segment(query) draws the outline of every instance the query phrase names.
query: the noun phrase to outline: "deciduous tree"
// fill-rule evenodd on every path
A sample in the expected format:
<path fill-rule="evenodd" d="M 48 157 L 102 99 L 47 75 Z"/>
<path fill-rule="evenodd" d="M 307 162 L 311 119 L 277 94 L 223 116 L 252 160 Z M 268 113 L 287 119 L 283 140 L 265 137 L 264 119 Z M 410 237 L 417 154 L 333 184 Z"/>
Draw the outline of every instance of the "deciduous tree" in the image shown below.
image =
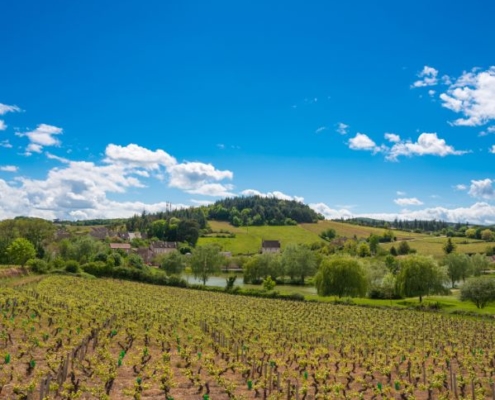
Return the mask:
<path fill-rule="evenodd" d="M 224 257 L 220 253 L 219 247 L 215 245 L 207 245 L 203 246 L 198 246 L 193 252 L 190 259 L 190 264 L 193 275 L 197 278 L 201 279 L 204 286 L 209 278 L 209 277 L 220 271 L 221 264 L 224 262 Z"/>
<path fill-rule="evenodd" d="M 324 259 L 321 264 L 318 272 L 315 277 L 315 284 L 318 295 L 323 296 L 335 295 L 339 297 L 346 296 L 365 296 L 367 284 L 363 269 L 359 261 L 352 257 L 344 256 L 335 257 Z"/>
<path fill-rule="evenodd" d="M 467 280 L 462 286 L 460 290 L 460 299 L 463 301 L 471 301 L 480 309 L 484 308 L 488 303 L 495 301 L 495 279 L 491 277 L 485 276 L 481 276 L 479 277 L 473 277 Z"/>
<path fill-rule="evenodd" d="M 36 250 L 33 244 L 28 240 L 24 238 L 17 238 L 9 245 L 6 251 L 10 262 L 14 264 L 19 264 L 22 266 L 24 266 L 28 260 L 34 258 L 36 255 Z"/>

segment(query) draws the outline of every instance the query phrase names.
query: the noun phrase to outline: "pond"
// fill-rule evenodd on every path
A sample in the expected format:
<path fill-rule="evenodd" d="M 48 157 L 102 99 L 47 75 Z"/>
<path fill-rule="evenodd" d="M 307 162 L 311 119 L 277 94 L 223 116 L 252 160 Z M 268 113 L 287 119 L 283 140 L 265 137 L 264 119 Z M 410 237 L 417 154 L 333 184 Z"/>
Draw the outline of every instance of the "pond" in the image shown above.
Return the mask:
<path fill-rule="evenodd" d="M 305 294 L 316 294 L 316 288 L 312 286 L 285 285 L 284 285 L 277 285 L 275 289 L 282 292 L 295 292 Z M 210 277 L 206 283 L 206 286 L 211 286 L 226 287 L 226 276 L 216 276 L 214 277 Z M 242 275 L 237 275 L 237 278 L 235 282 L 234 286 L 238 286 L 244 288 L 253 288 L 260 289 L 263 287 L 260 285 L 244 284 Z M 203 283 L 201 279 L 197 279 L 190 275 L 181 276 L 189 283 L 192 284 L 201 284 Z"/>

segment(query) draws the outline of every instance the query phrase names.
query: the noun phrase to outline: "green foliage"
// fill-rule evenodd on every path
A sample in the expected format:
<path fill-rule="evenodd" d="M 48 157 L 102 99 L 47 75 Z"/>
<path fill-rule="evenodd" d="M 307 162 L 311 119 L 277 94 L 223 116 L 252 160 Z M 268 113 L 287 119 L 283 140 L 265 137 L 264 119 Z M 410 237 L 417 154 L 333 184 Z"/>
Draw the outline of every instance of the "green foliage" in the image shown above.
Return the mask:
<path fill-rule="evenodd" d="M 130 254 L 127 258 L 127 265 L 132 268 L 142 269 L 145 267 L 144 262 L 141 256 L 137 254 L 133 253 L 134 254 Z"/>
<path fill-rule="evenodd" d="M 473 277 L 469 279 L 461 286 L 460 293 L 460 299 L 463 301 L 470 301 L 474 303 L 477 308 L 481 309 L 485 307 L 488 303 L 495 301 L 495 280 L 493 277 L 483 276 L 478 277 Z"/>
<path fill-rule="evenodd" d="M 266 254 L 261 254 L 250 257 L 244 264 L 244 283 L 260 284 L 264 278 L 269 276 L 275 279 L 284 276 L 284 268 L 279 255 L 270 253 L 264 253 Z"/>
<path fill-rule="evenodd" d="M 367 286 L 366 278 L 360 263 L 357 259 L 347 256 L 334 256 L 336 257 L 327 258 L 322 261 L 318 272 L 315 277 L 315 285 L 319 296 L 326 296 L 335 295 L 339 297 L 346 296 L 354 297 L 359 296 L 364 296 L 366 292 Z"/>
<path fill-rule="evenodd" d="M 451 238 L 449 237 L 447 240 L 447 241 L 443 247 L 443 250 L 447 255 L 452 253 L 455 251 L 456 247 L 457 246 L 453 243 Z"/>
<path fill-rule="evenodd" d="M 437 264 L 433 258 L 419 255 L 411 255 L 401 260 L 400 265 L 400 271 L 397 277 L 397 286 L 398 292 L 403 296 L 411 297 L 418 296 L 421 303 L 422 297 L 426 295 L 442 293 L 446 291 L 443 286 L 447 279 L 446 272 L 439 268 Z"/>
<path fill-rule="evenodd" d="M 184 271 L 185 267 L 185 261 L 184 257 L 180 252 L 176 251 L 172 251 L 161 258 L 160 264 L 160 268 L 165 271 L 169 275 L 180 275 Z"/>
<path fill-rule="evenodd" d="M 36 250 L 33 244 L 28 240 L 24 238 L 17 238 L 8 246 L 6 251 L 9 261 L 14 264 L 19 264 L 22 266 L 24 266 L 28 260 L 34 258 L 36 255 Z"/>
<path fill-rule="evenodd" d="M 283 252 L 281 260 L 284 273 L 290 277 L 292 281 L 299 280 L 299 283 L 304 284 L 305 277 L 309 276 L 313 276 L 316 271 L 316 258 L 314 254 L 307 246 L 301 245 L 288 245 Z"/>
<path fill-rule="evenodd" d="M 465 236 L 468 238 L 475 238 L 476 236 L 476 229 L 472 228 L 470 228 L 465 231 Z"/>
<path fill-rule="evenodd" d="M 232 291 L 234 288 L 235 281 L 237 280 L 237 276 L 235 275 L 231 275 L 226 278 L 226 286 L 225 290 L 228 291 Z"/>
<path fill-rule="evenodd" d="M 276 282 L 269 276 L 268 276 L 263 280 L 262 284 L 263 288 L 267 291 L 270 291 L 274 289 L 276 285 Z"/>
<path fill-rule="evenodd" d="M 455 288 L 455 283 L 461 280 L 465 280 L 469 274 L 470 270 L 470 260 L 468 256 L 464 254 L 450 253 L 444 259 L 444 264 L 447 269 L 447 274 L 451 282 L 452 288 Z"/>
<path fill-rule="evenodd" d="M 402 242 L 401 240 L 398 246 L 397 253 L 399 255 L 406 255 L 410 253 L 411 251 L 411 249 L 408 242 L 404 240 Z"/>
<path fill-rule="evenodd" d="M 331 228 L 327 228 L 329 229 L 324 230 L 319 236 L 323 239 L 327 241 L 331 241 L 333 239 L 337 236 L 335 229 Z"/>
<path fill-rule="evenodd" d="M 485 241 L 493 241 L 494 239 L 494 234 L 492 230 L 490 229 L 486 229 L 481 231 L 480 238 Z"/>
<path fill-rule="evenodd" d="M 77 273 L 81 270 L 79 262 L 78 262 L 75 260 L 68 260 L 65 265 L 65 268 L 66 272 L 73 273 Z"/>
<path fill-rule="evenodd" d="M 27 265 L 32 272 L 42 274 L 48 272 L 50 268 L 49 264 L 44 260 L 36 258 L 35 259 L 31 259 L 26 262 Z"/>
<path fill-rule="evenodd" d="M 477 254 L 472 255 L 469 259 L 469 270 L 471 274 L 475 276 L 479 276 L 483 274 L 484 272 L 490 268 L 490 263 L 489 259 L 485 255 L 477 253 Z"/>
<path fill-rule="evenodd" d="M 193 275 L 197 278 L 199 278 L 203 281 L 203 285 L 205 285 L 209 277 L 219 272 L 221 266 L 225 261 L 224 257 L 220 253 L 219 247 L 214 245 L 197 246 L 191 256 L 189 261 Z"/>
<path fill-rule="evenodd" d="M 360 257 L 367 257 L 371 256 L 370 246 L 365 242 L 360 242 L 357 248 L 357 255 Z"/>

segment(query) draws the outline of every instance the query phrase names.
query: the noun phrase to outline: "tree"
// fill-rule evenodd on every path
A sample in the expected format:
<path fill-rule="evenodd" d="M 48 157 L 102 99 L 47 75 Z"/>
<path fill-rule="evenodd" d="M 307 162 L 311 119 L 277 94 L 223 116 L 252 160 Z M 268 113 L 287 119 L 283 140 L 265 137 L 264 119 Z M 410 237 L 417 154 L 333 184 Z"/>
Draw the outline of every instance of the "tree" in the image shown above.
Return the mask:
<path fill-rule="evenodd" d="M 368 240 L 369 244 L 370 251 L 372 255 L 374 255 L 378 252 L 380 239 L 379 235 L 371 234 Z"/>
<path fill-rule="evenodd" d="M 184 270 L 185 266 L 185 262 L 184 257 L 181 253 L 177 251 L 173 251 L 165 255 L 161 260 L 160 264 L 160 268 L 164 270 L 168 275 L 172 275 L 176 274 L 177 275 L 181 274 Z"/>
<path fill-rule="evenodd" d="M 364 242 L 361 242 L 358 246 L 357 251 L 357 255 L 360 257 L 367 257 L 371 255 L 370 247 L 369 247 L 368 243 Z"/>
<path fill-rule="evenodd" d="M 396 278 L 398 292 L 403 296 L 411 297 L 418 296 L 421 303 L 423 296 L 433 294 L 444 292 L 443 284 L 448 279 L 444 271 L 440 269 L 434 259 L 429 257 L 417 255 L 412 255 L 401 260 L 400 271 Z"/>
<path fill-rule="evenodd" d="M 452 253 L 454 252 L 456 247 L 454 243 L 453 243 L 451 238 L 449 237 L 447 241 L 443 247 L 443 250 L 447 255 Z"/>
<path fill-rule="evenodd" d="M 322 239 L 329 241 L 330 241 L 336 237 L 337 235 L 335 229 L 331 228 L 329 228 L 325 230 L 319 235 Z"/>
<path fill-rule="evenodd" d="M 471 301 L 480 309 L 484 308 L 488 303 L 495 301 L 495 279 L 491 277 L 485 276 L 481 276 L 479 277 L 473 277 L 467 280 L 462 286 L 460 290 L 460 297 L 461 301 Z"/>
<path fill-rule="evenodd" d="M 284 267 L 278 255 L 270 253 L 266 253 L 251 257 L 244 265 L 244 283 L 250 283 L 257 284 L 261 283 L 263 279 L 269 276 L 275 279 L 284 275 Z"/>
<path fill-rule="evenodd" d="M 444 259 L 444 263 L 447 268 L 447 273 L 452 285 L 453 289 L 456 281 L 465 280 L 469 273 L 470 265 L 470 261 L 467 255 L 463 254 L 449 253 Z"/>
<path fill-rule="evenodd" d="M 203 285 L 205 285 L 209 277 L 216 273 L 220 272 L 221 263 L 224 262 L 224 257 L 220 254 L 219 247 L 215 245 L 206 245 L 202 246 L 198 246 L 193 252 L 190 259 L 190 264 L 192 272 L 195 278 L 199 278 L 203 281 Z"/>
<path fill-rule="evenodd" d="M 364 296 L 366 292 L 366 278 L 361 265 L 357 259 L 347 256 L 339 256 L 325 259 L 324 259 L 321 264 L 318 272 L 315 277 L 315 284 L 318 295 L 323 296 L 335 295 L 339 297 L 346 296 Z"/>
<path fill-rule="evenodd" d="M 493 231 L 489 229 L 486 229 L 481 231 L 481 235 L 480 235 L 482 240 L 487 241 L 493 241 L 494 237 L 494 235 Z"/>
<path fill-rule="evenodd" d="M 400 255 L 408 255 L 411 250 L 408 242 L 403 240 L 403 241 L 400 242 L 398 247 L 397 252 Z"/>
<path fill-rule="evenodd" d="M 475 238 L 476 236 L 476 229 L 472 228 L 470 228 L 465 231 L 465 236 L 469 238 Z"/>
<path fill-rule="evenodd" d="M 36 254 L 36 250 L 33 244 L 28 240 L 24 238 L 16 238 L 7 248 L 7 254 L 9 259 L 11 263 L 15 264 L 19 264 L 23 267 L 29 259 L 35 258 Z"/>
<path fill-rule="evenodd" d="M 471 274 L 475 276 L 479 276 L 486 270 L 490 268 L 490 261 L 485 255 L 477 253 L 478 254 L 475 254 L 469 258 L 469 269 Z"/>
<path fill-rule="evenodd" d="M 288 245 L 282 254 L 282 266 L 286 274 L 294 281 L 296 277 L 299 278 L 299 283 L 304 284 L 305 277 L 314 275 L 316 268 L 316 259 L 314 253 L 307 247 L 303 245 Z"/>

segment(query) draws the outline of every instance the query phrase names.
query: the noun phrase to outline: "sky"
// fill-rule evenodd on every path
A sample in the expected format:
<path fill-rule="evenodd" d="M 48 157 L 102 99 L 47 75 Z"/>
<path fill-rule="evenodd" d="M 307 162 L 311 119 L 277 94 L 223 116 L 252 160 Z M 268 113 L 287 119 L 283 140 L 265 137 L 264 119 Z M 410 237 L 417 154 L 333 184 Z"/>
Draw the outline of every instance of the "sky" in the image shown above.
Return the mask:
<path fill-rule="evenodd" d="M 431 219 L 477 224 L 495 224 L 495 31 L 493 27 L 495 3 L 487 1 L 354 1 L 118 1 L 19 0 L 1 5 L 0 22 L 0 219 L 28 216 L 74 220 L 124 217 L 176 207 L 205 205 L 225 197 L 255 194 L 302 201 L 328 218 Z"/>

